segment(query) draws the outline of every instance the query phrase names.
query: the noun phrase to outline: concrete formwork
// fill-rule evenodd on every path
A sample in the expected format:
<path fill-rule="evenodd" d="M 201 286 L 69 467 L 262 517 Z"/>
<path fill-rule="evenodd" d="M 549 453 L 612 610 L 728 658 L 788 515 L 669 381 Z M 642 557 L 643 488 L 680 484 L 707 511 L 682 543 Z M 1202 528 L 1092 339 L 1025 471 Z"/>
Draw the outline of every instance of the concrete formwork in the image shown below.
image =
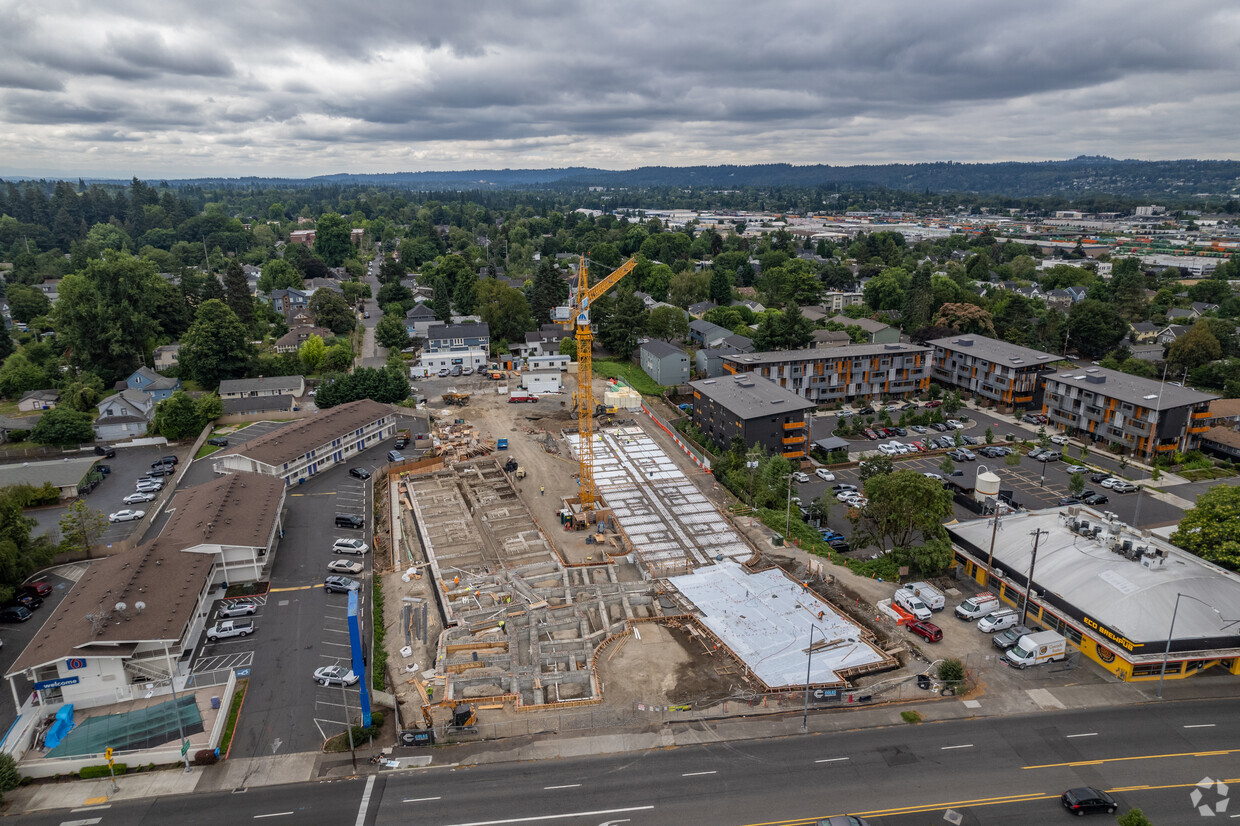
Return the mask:
<path fill-rule="evenodd" d="M 647 576 L 652 579 L 686 571 L 724 559 L 745 561 L 755 553 L 742 536 L 733 529 L 715 506 L 685 475 L 673 460 L 638 426 L 601 428 L 594 433 L 594 479 L 599 492 L 631 546 L 639 564 Z M 579 443 L 578 434 L 566 434 L 574 453 Z"/>

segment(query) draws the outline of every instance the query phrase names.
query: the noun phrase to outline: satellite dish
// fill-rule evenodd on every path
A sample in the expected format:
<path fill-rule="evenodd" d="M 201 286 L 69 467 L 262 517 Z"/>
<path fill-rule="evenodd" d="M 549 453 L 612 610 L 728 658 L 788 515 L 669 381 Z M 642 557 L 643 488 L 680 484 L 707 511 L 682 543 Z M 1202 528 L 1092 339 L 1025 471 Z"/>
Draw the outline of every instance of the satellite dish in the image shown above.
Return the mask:
<path fill-rule="evenodd" d="M 134 607 L 138 612 L 142 612 L 146 606 L 145 602 L 141 601 L 136 602 Z"/>
<path fill-rule="evenodd" d="M 122 601 L 118 601 L 114 606 L 116 611 L 121 612 L 125 611 L 128 607 L 126 603 Z"/>

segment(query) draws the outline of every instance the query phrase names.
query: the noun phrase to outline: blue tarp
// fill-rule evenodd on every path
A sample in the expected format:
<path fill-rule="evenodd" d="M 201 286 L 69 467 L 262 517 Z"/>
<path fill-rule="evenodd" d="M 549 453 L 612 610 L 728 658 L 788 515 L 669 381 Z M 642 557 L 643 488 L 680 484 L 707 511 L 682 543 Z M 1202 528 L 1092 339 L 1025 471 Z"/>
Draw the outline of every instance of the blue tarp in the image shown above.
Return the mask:
<path fill-rule="evenodd" d="M 66 704 L 57 712 L 55 721 L 45 735 L 44 744 L 49 750 L 56 747 L 67 734 L 74 728 L 73 713 L 73 704 Z"/>

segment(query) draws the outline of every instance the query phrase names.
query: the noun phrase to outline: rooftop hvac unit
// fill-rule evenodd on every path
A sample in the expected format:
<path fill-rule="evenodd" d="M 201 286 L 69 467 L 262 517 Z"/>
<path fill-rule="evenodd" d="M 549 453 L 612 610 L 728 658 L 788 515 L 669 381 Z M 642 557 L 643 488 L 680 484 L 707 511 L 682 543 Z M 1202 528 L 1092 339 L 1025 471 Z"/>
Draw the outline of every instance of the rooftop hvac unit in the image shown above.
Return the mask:
<path fill-rule="evenodd" d="M 1080 512 L 1080 508 L 1077 506 L 1070 506 L 1067 510 L 1068 515 L 1074 517 L 1078 516 Z"/>
<path fill-rule="evenodd" d="M 1077 527 L 1080 533 L 1083 534 L 1090 532 L 1090 525 L 1088 521 L 1082 520 Z"/>
<path fill-rule="evenodd" d="M 1127 554 L 1132 551 L 1133 545 L 1132 540 L 1124 540 L 1122 544 L 1123 553 Z"/>
<path fill-rule="evenodd" d="M 1070 529 L 1074 532 L 1078 532 L 1080 527 L 1080 520 L 1076 519 L 1072 519 L 1070 523 Z"/>
<path fill-rule="evenodd" d="M 1166 557 L 1160 553 L 1153 555 L 1145 555 L 1140 560 L 1141 564 L 1148 569 L 1152 569 L 1159 568 L 1165 565 Z"/>
<path fill-rule="evenodd" d="M 1102 532 L 1102 526 L 1097 526 L 1097 525 L 1092 528 L 1092 535 L 1096 540 Z"/>

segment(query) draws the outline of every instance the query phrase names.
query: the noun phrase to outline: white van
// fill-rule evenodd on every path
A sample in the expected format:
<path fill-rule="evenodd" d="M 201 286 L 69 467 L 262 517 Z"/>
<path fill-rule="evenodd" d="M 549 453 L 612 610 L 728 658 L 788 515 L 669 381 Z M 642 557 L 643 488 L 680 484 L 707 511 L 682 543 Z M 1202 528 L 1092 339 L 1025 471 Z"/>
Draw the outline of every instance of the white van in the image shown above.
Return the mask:
<path fill-rule="evenodd" d="M 1013 667 L 1021 669 L 1045 662 L 1063 660 L 1066 656 L 1066 639 L 1055 631 L 1043 631 L 1024 636 L 1006 653 L 1000 659 Z"/>
<path fill-rule="evenodd" d="M 945 606 L 945 596 L 938 590 L 926 582 L 913 582 L 905 585 L 904 589 L 908 590 L 920 598 L 933 611 L 941 611 Z"/>
<path fill-rule="evenodd" d="M 998 599 L 993 593 L 985 592 L 970 597 L 956 607 L 955 613 L 958 618 L 964 620 L 974 620 L 979 619 L 989 614 L 999 606 Z"/>
<path fill-rule="evenodd" d="M 910 613 L 918 620 L 929 620 L 932 615 L 930 607 L 909 589 L 901 588 L 895 592 L 893 599 L 894 603 Z"/>

